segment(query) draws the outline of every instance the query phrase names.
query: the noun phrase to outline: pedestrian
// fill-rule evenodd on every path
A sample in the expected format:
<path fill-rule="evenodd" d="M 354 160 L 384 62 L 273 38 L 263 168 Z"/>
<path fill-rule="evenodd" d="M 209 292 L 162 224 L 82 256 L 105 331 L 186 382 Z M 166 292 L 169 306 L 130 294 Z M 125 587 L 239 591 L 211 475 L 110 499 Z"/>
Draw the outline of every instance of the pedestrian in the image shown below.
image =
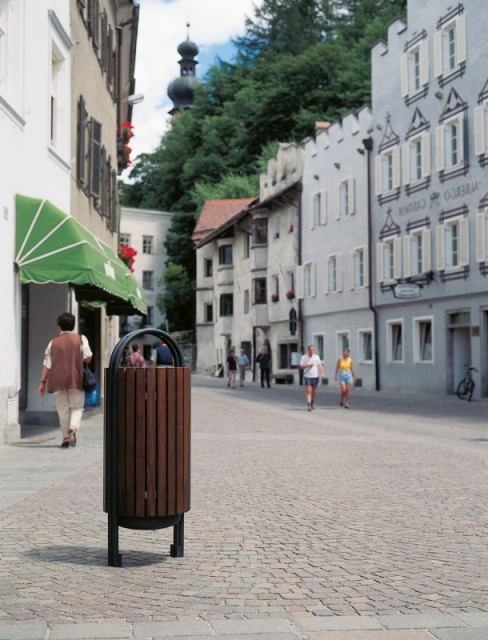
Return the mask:
<path fill-rule="evenodd" d="M 352 358 L 350 356 L 350 352 L 349 348 L 344 348 L 342 356 L 339 357 L 337 361 L 335 375 L 335 380 L 339 379 L 341 389 L 340 400 L 340 405 L 347 409 L 349 408 L 349 400 L 351 385 L 356 382 L 356 378 L 354 370 Z"/>
<path fill-rule="evenodd" d="M 140 351 L 140 347 L 137 343 L 132 344 L 132 349 L 133 353 L 129 357 L 130 364 L 129 365 L 130 367 L 145 368 L 147 365 L 145 360 Z"/>
<path fill-rule="evenodd" d="M 261 387 L 264 388 L 266 381 L 267 385 L 267 388 L 270 388 L 270 377 L 271 357 L 267 345 L 264 345 L 261 351 L 256 359 L 259 364 L 260 368 L 260 373 Z"/>
<path fill-rule="evenodd" d="M 311 411 L 315 409 L 315 400 L 319 378 L 319 373 L 321 379 L 325 379 L 325 372 L 319 356 L 314 353 L 315 349 L 313 345 L 309 345 L 307 349 L 307 354 L 302 355 L 300 362 L 300 369 L 303 370 L 306 389 L 307 410 Z"/>
<path fill-rule="evenodd" d="M 60 334 L 51 340 L 47 346 L 44 356 L 43 367 L 38 392 L 42 398 L 46 392 L 55 394 L 56 408 L 58 415 L 62 439 L 61 447 L 66 448 L 70 446 L 75 447 L 77 442 L 76 433 L 80 429 L 82 416 L 84 410 L 85 394 L 83 387 L 83 363 L 89 363 L 93 355 L 86 337 L 73 332 L 75 325 L 75 316 L 68 312 L 64 312 L 56 319 Z"/>
<path fill-rule="evenodd" d="M 160 340 L 160 345 L 152 351 L 151 361 L 152 359 L 153 366 L 169 366 L 173 365 L 173 358 L 170 350 L 162 338 Z"/>
<path fill-rule="evenodd" d="M 236 356 L 237 360 L 238 368 L 239 372 L 240 386 L 243 387 L 245 381 L 246 369 L 249 368 L 250 362 L 248 357 L 245 352 L 245 349 L 241 347 L 240 354 Z"/>
<path fill-rule="evenodd" d="M 235 355 L 235 350 L 231 349 L 227 358 L 226 362 L 226 366 L 228 378 L 227 386 L 235 389 L 236 383 L 236 376 L 238 367 L 238 363 L 237 359 Z"/>

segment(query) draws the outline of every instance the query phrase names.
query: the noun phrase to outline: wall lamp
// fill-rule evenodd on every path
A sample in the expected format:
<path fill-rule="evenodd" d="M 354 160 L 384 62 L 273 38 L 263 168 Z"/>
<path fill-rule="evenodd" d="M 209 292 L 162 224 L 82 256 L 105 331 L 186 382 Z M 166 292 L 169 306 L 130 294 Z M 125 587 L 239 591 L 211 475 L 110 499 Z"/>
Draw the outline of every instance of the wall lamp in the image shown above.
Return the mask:
<path fill-rule="evenodd" d="M 129 96 L 128 95 L 127 101 L 129 105 L 133 105 L 138 104 L 144 101 L 144 95 L 141 93 L 137 94 L 133 94 Z"/>

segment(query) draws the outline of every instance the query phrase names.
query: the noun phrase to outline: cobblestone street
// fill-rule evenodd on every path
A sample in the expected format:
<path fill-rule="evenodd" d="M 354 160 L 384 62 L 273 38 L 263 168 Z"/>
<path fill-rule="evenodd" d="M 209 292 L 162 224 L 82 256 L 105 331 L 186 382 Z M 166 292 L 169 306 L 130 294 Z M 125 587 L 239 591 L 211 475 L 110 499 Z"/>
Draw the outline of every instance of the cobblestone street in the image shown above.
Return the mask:
<path fill-rule="evenodd" d="M 252 382 L 242 389 L 229 390 L 222 379 L 192 377 L 192 509 L 185 517 L 185 557 L 169 557 L 172 529 L 137 531 L 119 529 L 123 568 L 107 567 L 107 517 L 102 508 L 103 414 L 86 414 L 76 449 L 60 450 L 57 430 L 31 433 L 15 446 L 0 446 L 1 547 L 0 552 L 0 639 L 203 637 L 326 640 L 479 640 L 488 638 L 488 462 L 487 401 L 467 403 L 453 397 L 419 398 L 353 390 L 349 412 L 339 407 L 337 386 L 320 388 L 316 411 L 306 412 L 303 387 L 279 385 L 267 390 Z"/>

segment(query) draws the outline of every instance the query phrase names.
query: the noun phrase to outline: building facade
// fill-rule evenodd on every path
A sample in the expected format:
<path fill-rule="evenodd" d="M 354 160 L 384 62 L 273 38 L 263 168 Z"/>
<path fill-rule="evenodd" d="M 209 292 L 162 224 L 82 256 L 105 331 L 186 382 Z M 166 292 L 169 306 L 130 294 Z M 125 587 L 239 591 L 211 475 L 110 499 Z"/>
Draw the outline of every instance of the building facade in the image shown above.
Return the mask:
<path fill-rule="evenodd" d="M 94 350 L 93 364 L 103 393 L 103 371 L 118 336 L 117 314 L 135 306 L 140 314 L 146 310 L 143 298 L 138 298 L 130 272 L 117 257 L 117 230 L 116 176 L 119 169 L 117 142 L 117 123 L 122 116 L 130 117 L 127 100 L 129 88 L 133 88 L 133 58 L 135 54 L 138 7 L 130 0 L 96 2 L 92 0 L 41 0 L 35 3 L 0 0 L 0 53 L 2 81 L 0 85 L 0 132 L 9 154 L 4 154 L 2 162 L 2 259 L 6 276 L 2 281 L 2 292 L 13 312 L 5 315 L 2 321 L 9 365 L 0 376 L 0 437 L 6 442 L 20 437 L 20 421 L 33 418 L 38 422 L 56 420 L 52 395 L 40 399 L 37 392 L 44 351 L 49 340 L 57 333 L 56 318 L 63 311 L 72 311 L 77 319 L 77 330 L 87 335 Z M 129 19 L 132 31 L 125 43 L 115 34 Z"/>
<path fill-rule="evenodd" d="M 374 186 L 373 209 L 375 253 L 375 303 L 379 319 L 379 353 L 381 389 L 453 393 L 464 374 L 464 364 L 472 364 L 479 370 L 476 394 L 488 395 L 488 366 L 487 205 L 488 201 L 487 172 L 488 75 L 485 70 L 488 59 L 485 4 L 480 0 L 455 4 L 445 1 L 431 3 L 409 0 L 407 25 L 398 19 L 390 25 L 387 42 L 378 42 L 372 50 L 372 86 L 375 123 L 373 138 Z"/>

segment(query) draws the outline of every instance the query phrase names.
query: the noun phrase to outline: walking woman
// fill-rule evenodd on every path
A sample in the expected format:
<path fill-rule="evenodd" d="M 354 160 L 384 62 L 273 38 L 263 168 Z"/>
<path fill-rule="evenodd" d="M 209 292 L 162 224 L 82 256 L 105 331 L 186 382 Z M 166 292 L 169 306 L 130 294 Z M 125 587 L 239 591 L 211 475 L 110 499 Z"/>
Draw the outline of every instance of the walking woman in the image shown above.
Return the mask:
<path fill-rule="evenodd" d="M 351 385 L 356 382 L 356 377 L 354 371 L 352 358 L 350 356 L 350 351 L 348 348 L 344 348 L 343 355 L 338 358 L 336 366 L 335 376 L 335 380 L 339 379 L 341 389 L 340 402 L 340 406 L 344 406 L 347 410 L 349 407 L 349 400 Z"/>

